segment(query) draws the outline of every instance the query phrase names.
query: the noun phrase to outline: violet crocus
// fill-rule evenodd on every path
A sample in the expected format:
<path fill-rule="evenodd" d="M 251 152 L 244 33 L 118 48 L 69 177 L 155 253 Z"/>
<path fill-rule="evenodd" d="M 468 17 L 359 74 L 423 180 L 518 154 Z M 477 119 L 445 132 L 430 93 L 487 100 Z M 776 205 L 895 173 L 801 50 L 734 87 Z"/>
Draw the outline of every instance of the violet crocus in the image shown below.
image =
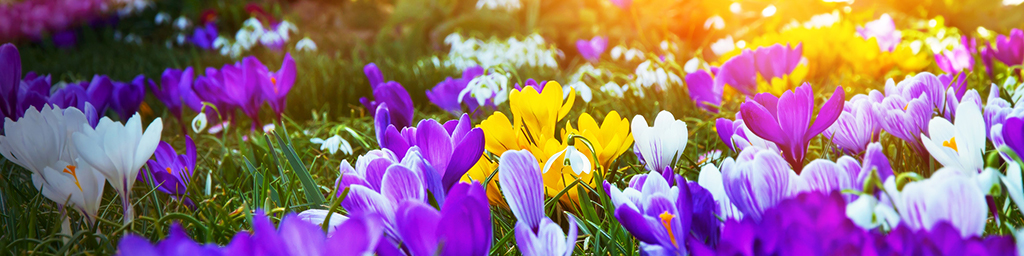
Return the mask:
<path fill-rule="evenodd" d="M 272 87 L 264 83 L 270 83 L 266 76 L 266 67 L 256 57 L 251 56 L 243 58 L 242 62 L 231 65 L 225 65 L 221 70 L 223 81 L 224 90 L 232 105 L 236 106 L 241 109 L 243 113 L 253 120 L 250 130 L 254 130 L 258 127 L 262 126 L 259 119 L 259 111 L 264 102 L 263 88 Z"/>
<path fill-rule="evenodd" d="M 86 91 L 88 97 L 87 101 L 93 105 L 101 115 L 105 113 L 108 108 L 114 86 L 113 81 L 104 75 L 94 75 L 93 79 L 87 83 L 83 81 L 82 84 Z"/>
<path fill-rule="evenodd" d="M 19 90 L 22 79 L 20 54 L 17 49 L 13 44 L 8 43 L 0 46 L 0 118 L 10 118 L 15 121 L 23 115 L 24 111 L 19 108 Z"/>
<path fill-rule="evenodd" d="M 719 118 L 716 122 L 716 129 L 720 139 L 733 151 L 740 151 L 748 147 L 758 147 L 773 150 L 777 152 L 782 152 L 774 142 L 767 141 L 751 132 L 743 120 L 741 113 L 736 113 L 735 120 L 731 120 L 724 118 Z"/>
<path fill-rule="evenodd" d="M 372 101 L 364 97 L 360 98 L 360 102 L 369 110 L 375 110 L 382 104 L 387 106 L 390 120 L 390 124 L 394 124 L 399 129 L 411 126 L 413 121 L 415 110 L 412 100 L 407 90 L 400 84 L 394 81 L 383 82 L 383 78 L 380 73 L 375 64 L 371 63 L 363 69 L 370 81 L 374 97 Z"/>
<path fill-rule="evenodd" d="M 676 184 L 669 184 L 658 172 L 649 172 L 648 174 L 635 176 L 629 181 L 629 186 L 621 190 L 605 180 L 604 187 L 615 207 L 615 216 L 626 230 L 640 241 L 640 249 L 649 255 L 686 255 L 688 250 L 686 245 L 697 241 L 702 242 L 717 243 L 718 233 L 718 219 L 705 217 L 715 212 L 716 206 L 711 194 L 699 186 L 691 186 L 681 177 L 675 177 Z M 696 232 L 698 227 L 711 227 L 700 231 Z"/>
<path fill-rule="evenodd" d="M 867 95 L 860 94 L 855 96 L 845 104 L 843 111 L 834 124 L 824 131 L 825 136 L 845 151 L 852 154 L 857 154 L 864 151 L 869 143 L 878 140 L 880 136 L 882 127 L 879 121 L 875 106 L 885 99 L 882 93 L 876 90 L 873 90 Z"/>
<path fill-rule="evenodd" d="M 845 92 L 841 86 L 837 87 L 833 94 L 822 106 L 813 123 L 811 121 L 814 104 L 814 96 L 811 86 L 806 83 L 792 91 L 786 91 L 781 97 L 777 98 L 769 93 L 762 93 L 755 96 L 753 100 L 749 99 L 741 105 L 741 114 L 748 127 L 755 135 L 778 144 L 782 149 L 783 155 L 798 174 L 803 167 L 803 163 L 810 140 L 831 126 L 838 118 L 844 107 Z"/>
<path fill-rule="evenodd" d="M 192 66 L 183 70 L 173 69 L 168 69 L 164 71 L 161 77 L 161 82 L 159 87 L 154 84 L 150 84 L 150 89 L 159 100 L 164 103 L 168 110 L 181 124 L 183 132 L 186 131 L 186 122 L 182 118 L 184 107 L 188 107 L 198 112 L 201 108 L 201 102 L 192 88 L 194 74 Z"/>
<path fill-rule="evenodd" d="M 598 62 L 601 56 L 607 48 L 607 43 L 608 41 L 606 37 L 596 36 L 589 40 L 580 39 L 576 41 L 576 45 L 577 49 L 582 57 L 588 61 L 592 63 Z"/>
<path fill-rule="evenodd" d="M 37 109 L 42 109 L 44 104 L 46 104 L 49 97 L 50 97 L 52 84 L 50 75 L 40 76 L 33 72 L 27 72 L 21 82 L 18 94 L 18 104 L 20 111 L 18 112 L 22 113 L 31 107 L 35 107 Z"/>
<path fill-rule="evenodd" d="M 188 39 L 188 41 L 200 48 L 209 50 L 214 49 L 213 43 L 219 35 L 216 25 L 212 22 L 206 22 L 203 26 L 195 28 L 192 35 Z"/>
<path fill-rule="evenodd" d="M 130 83 L 122 82 L 113 82 L 113 89 L 110 101 L 109 106 L 118 116 L 121 120 L 126 120 L 136 113 L 138 110 L 145 97 L 145 93 L 146 83 L 152 86 L 154 82 L 150 79 L 146 79 L 144 75 L 137 75 Z"/>
<path fill-rule="evenodd" d="M 439 83 L 433 88 L 426 91 L 427 98 L 434 104 L 446 111 L 455 115 L 459 115 L 463 113 L 463 108 L 460 102 L 459 95 L 467 86 L 471 80 L 484 74 L 484 69 L 478 66 L 474 66 L 463 71 L 461 78 L 454 79 L 449 76 L 446 80 Z M 475 100 L 471 100 L 472 96 L 467 94 L 460 100 L 468 106 L 469 113 L 474 113 L 476 109 L 480 107 Z"/>
<path fill-rule="evenodd" d="M 736 89 L 740 92 L 747 95 L 752 95 L 757 92 L 757 71 L 755 67 L 755 54 L 749 50 L 744 50 L 742 53 L 734 57 L 723 63 L 716 73 L 715 86 L 724 88 L 726 84 Z"/>
<path fill-rule="evenodd" d="M 281 67 L 278 71 L 266 71 L 269 78 L 269 83 L 262 83 L 267 88 L 263 88 L 263 94 L 269 104 L 276 115 L 279 122 L 281 120 L 282 114 L 287 103 L 287 96 L 295 82 L 296 76 L 296 68 L 295 63 L 289 52 L 285 54 Z"/>
<path fill-rule="evenodd" d="M 992 133 L 1000 133 L 1000 143 L 996 144 L 997 139 L 993 139 L 995 146 L 1001 146 L 998 144 L 1002 144 L 1008 147 L 1016 153 L 1018 157 L 1024 159 L 1024 117 L 1018 116 L 1012 116 L 1005 119 L 1005 121 L 1000 125 L 998 130 L 997 126 L 993 126 Z"/>
<path fill-rule="evenodd" d="M 769 81 L 774 78 L 781 78 L 790 73 L 799 65 L 802 58 L 802 43 L 800 43 L 793 47 L 788 44 L 785 46 L 778 44 L 766 47 L 759 47 L 753 51 L 755 63 L 757 70 L 764 80 Z"/>
<path fill-rule="evenodd" d="M 204 75 L 196 78 L 193 88 L 195 92 L 203 102 L 206 102 L 216 107 L 216 112 L 220 112 L 220 116 L 215 113 L 214 109 L 207 109 L 207 115 L 217 119 L 220 121 L 227 121 L 232 118 L 237 107 L 232 96 L 228 94 L 228 90 L 225 78 L 225 74 L 235 75 L 231 72 L 225 72 L 213 67 L 207 67 Z M 219 120 L 220 117 L 226 120 Z M 234 69 L 228 68 L 229 64 L 225 69 Z"/>
<path fill-rule="evenodd" d="M 408 200 L 403 202 L 396 212 L 396 218 L 400 228 L 398 237 L 407 251 L 412 255 L 432 255 L 436 253 L 443 255 L 487 255 L 491 249 L 493 236 L 491 215 L 486 192 L 479 182 L 471 183 L 459 183 L 453 186 L 445 201 L 438 210 L 422 201 Z M 379 248 L 378 253 L 384 254 Z"/>
<path fill-rule="evenodd" d="M 523 85 L 518 84 L 517 82 L 514 86 L 515 90 L 521 91 L 525 88 L 532 87 L 535 91 L 540 92 L 542 92 L 544 87 L 547 83 L 549 81 L 543 81 L 539 82 L 531 78 L 530 78 L 525 81 Z"/>
<path fill-rule="evenodd" d="M 387 123 L 388 116 L 386 107 L 382 105 L 378 110 L 375 122 L 381 148 L 389 149 L 400 159 L 404 159 L 410 148 L 418 146 L 423 156 L 441 176 L 444 189 L 448 189 L 458 181 L 479 159 L 484 149 L 484 135 L 482 129 L 472 127 L 468 114 L 463 114 L 460 119 L 447 121 L 443 125 L 434 119 L 425 119 L 420 121 L 416 127 L 410 127 L 402 128 L 400 133 L 396 126 Z"/>
<path fill-rule="evenodd" d="M 992 51 L 994 57 L 1008 66 L 1012 66 L 1024 64 L 1024 31 L 1015 28 L 1010 32 L 1009 36 L 1002 35 L 998 35 L 995 43 L 995 47 Z"/>
<path fill-rule="evenodd" d="M 515 151 L 511 150 L 502 154 L 499 165 L 499 179 L 506 202 L 518 221 L 515 227 L 516 241 L 519 248 L 523 255 L 531 256 L 540 255 L 571 255 L 577 239 L 577 224 L 576 219 L 572 214 L 566 213 L 569 224 L 568 234 L 563 233 L 562 228 L 544 214 L 544 196 L 545 190 L 539 164 L 533 154 L 526 150 Z"/>
<path fill-rule="evenodd" d="M 689 74 L 685 78 L 690 97 L 697 106 L 708 111 L 718 113 L 718 106 L 721 105 L 724 88 L 724 84 L 715 83 L 714 78 L 706 71 L 702 70 L 698 70 Z"/>
<path fill-rule="evenodd" d="M 866 40 L 871 38 L 875 38 L 880 50 L 892 52 L 900 42 L 902 36 L 900 31 L 896 29 L 893 19 L 887 14 L 883 14 L 876 20 L 868 22 L 862 27 L 857 27 L 857 33 Z"/>
<path fill-rule="evenodd" d="M 147 163 L 147 168 L 143 170 L 139 178 L 145 180 L 152 179 L 152 185 L 162 192 L 174 196 L 184 196 L 195 171 L 196 167 L 196 146 L 190 136 L 186 135 L 185 154 L 178 155 L 173 147 L 167 142 L 161 141 L 154 154 L 155 160 L 150 159 Z"/>
<path fill-rule="evenodd" d="M 970 51 L 962 44 L 955 44 L 952 50 L 948 49 L 943 50 L 940 54 L 935 54 L 936 63 L 940 69 L 947 73 L 954 74 L 965 70 L 969 71 L 973 71 L 974 59 Z M 966 41 L 966 35 L 963 41 Z"/>

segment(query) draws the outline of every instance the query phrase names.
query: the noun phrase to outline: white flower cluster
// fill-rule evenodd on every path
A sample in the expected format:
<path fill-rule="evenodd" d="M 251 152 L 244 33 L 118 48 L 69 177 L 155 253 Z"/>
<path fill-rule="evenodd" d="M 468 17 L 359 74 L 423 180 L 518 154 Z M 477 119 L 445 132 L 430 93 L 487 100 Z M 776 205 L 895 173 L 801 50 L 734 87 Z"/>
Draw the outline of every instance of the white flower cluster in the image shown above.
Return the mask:
<path fill-rule="evenodd" d="M 515 37 L 511 37 L 505 40 L 494 38 L 485 41 L 475 38 L 464 38 L 458 33 L 452 33 L 445 38 L 445 44 L 451 47 L 444 66 L 452 66 L 459 70 L 463 70 L 475 66 L 480 66 L 486 69 L 506 64 L 516 68 L 526 67 L 535 67 L 558 68 L 558 63 L 556 57 L 563 54 L 553 45 L 549 44 L 538 34 L 533 34 L 522 40 Z"/>
<path fill-rule="evenodd" d="M 237 58 L 257 45 L 257 43 L 267 46 L 279 46 L 284 44 L 290 40 L 290 32 L 297 32 L 297 27 L 285 20 L 278 24 L 276 28 L 266 29 L 259 20 L 254 17 L 245 21 L 241 29 L 235 35 L 234 41 L 220 35 L 214 42 L 214 48 L 220 49 L 220 54 Z"/>
<path fill-rule="evenodd" d="M 568 97 L 569 88 L 573 88 L 581 96 L 584 101 L 589 103 L 592 98 L 592 90 L 584 81 L 585 77 L 590 77 L 594 79 L 600 79 L 606 76 L 612 76 L 611 72 L 607 70 L 596 68 L 588 62 L 578 68 L 576 72 L 569 77 L 569 82 L 563 86 L 563 98 Z"/>
<path fill-rule="evenodd" d="M 510 92 L 508 87 L 509 79 L 505 74 L 491 70 L 485 75 L 478 76 L 471 80 L 466 87 L 460 92 L 458 98 L 461 105 L 463 99 L 467 94 L 476 100 L 479 106 L 484 106 L 488 99 L 492 99 L 493 105 L 500 105 L 506 101 Z"/>
<path fill-rule="evenodd" d="M 478 9 L 489 9 L 494 10 L 503 9 L 508 11 L 512 11 L 517 10 L 521 8 L 521 4 L 519 0 L 478 0 L 476 7 Z"/>
<path fill-rule="evenodd" d="M 628 62 L 633 61 L 634 59 L 639 60 L 645 60 L 645 53 L 637 49 L 633 48 L 628 48 L 622 45 L 618 45 L 610 50 L 610 54 L 613 59 L 617 61 L 621 58 Z"/>
<path fill-rule="evenodd" d="M 600 88 L 601 91 L 614 97 L 621 98 L 632 88 L 637 88 L 634 92 L 637 96 L 643 98 L 645 94 L 644 90 L 653 87 L 657 90 L 662 91 L 668 90 L 669 85 L 683 85 L 681 77 L 674 72 L 666 69 L 654 62 L 648 60 L 638 65 L 633 76 L 634 80 L 624 85 L 620 85 L 613 81 L 607 83 Z"/>
<path fill-rule="evenodd" d="M 339 135 L 335 135 L 327 139 L 315 138 L 310 138 L 310 143 L 316 144 L 320 144 L 320 151 L 327 150 L 330 154 L 334 154 L 339 151 L 340 151 L 344 154 L 350 155 L 353 154 L 353 150 L 351 144 L 340 136 Z"/>

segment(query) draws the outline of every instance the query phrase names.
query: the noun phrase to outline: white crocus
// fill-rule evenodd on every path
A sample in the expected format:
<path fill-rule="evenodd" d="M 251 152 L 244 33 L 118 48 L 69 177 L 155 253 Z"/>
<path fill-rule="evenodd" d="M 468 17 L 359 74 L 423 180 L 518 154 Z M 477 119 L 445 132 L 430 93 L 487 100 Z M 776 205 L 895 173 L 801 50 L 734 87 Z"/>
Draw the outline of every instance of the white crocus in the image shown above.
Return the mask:
<path fill-rule="evenodd" d="M 0 152 L 6 159 L 27 169 L 35 175 L 39 175 L 45 168 L 59 161 L 73 163 L 77 157 L 77 152 L 71 138 L 72 134 L 83 129 L 83 125 L 88 126 L 88 120 L 83 112 L 76 108 L 69 108 L 65 110 L 54 108 L 47 104 L 40 111 L 32 107 L 27 110 L 24 116 L 17 121 L 6 118 L 4 125 L 6 135 L 0 135 Z"/>
<path fill-rule="evenodd" d="M 33 175 L 33 182 L 37 187 L 44 186 L 48 188 L 41 191 L 44 196 L 60 204 L 68 203 L 82 213 L 91 226 L 97 219 L 106 179 L 98 174 L 97 171 L 83 161 L 77 161 L 78 164 L 58 161 L 49 166 L 45 167 L 40 175 Z"/>
<path fill-rule="evenodd" d="M 667 111 L 661 111 L 657 116 L 652 127 L 647 126 L 647 121 L 642 115 L 637 115 L 632 119 L 631 126 L 636 147 L 646 163 L 646 166 L 649 171 L 660 172 L 671 165 L 673 161 L 678 159 L 682 154 L 688 142 L 688 129 L 685 122 L 675 119 L 673 115 Z"/>
<path fill-rule="evenodd" d="M 314 138 L 310 139 L 310 142 L 316 144 L 320 144 L 320 150 L 327 150 L 331 154 L 335 154 L 339 149 L 345 154 L 350 155 L 354 152 L 349 142 L 338 135 L 334 135 L 326 140 L 318 138 Z"/>
<path fill-rule="evenodd" d="M 981 172 L 984 165 L 983 153 L 986 145 L 985 123 L 981 112 L 981 108 L 975 103 L 971 101 L 963 101 L 957 107 L 954 123 L 950 123 L 946 118 L 936 117 L 929 122 L 929 136 L 922 134 L 921 139 L 924 146 L 934 159 L 946 167 L 955 167 L 959 169 L 971 171 L 975 174 Z"/>
<path fill-rule="evenodd" d="M 732 203 L 724 188 L 724 183 L 722 175 L 718 167 L 713 164 L 708 164 L 700 169 L 697 182 L 700 186 L 708 190 L 712 195 L 717 205 L 722 218 L 740 220 L 743 218 L 742 212 Z"/>
<path fill-rule="evenodd" d="M 203 131 L 206 127 L 208 123 L 207 114 L 206 116 L 205 112 L 201 112 L 195 117 L 194 117 L 191 123 L 192 128 L 194 132 L 198 134 L 199 133 Z"/>
<path fill-rule="evenodd" d="M 100 120 L 95 129 L 83 124 L 83 130 L 73 135 L 74 144 L 82 159 L 104 176 L 121 196 L 124 209 L 124 223 L 129 224 L 134 218 L 134 211 L 131 205 L 130 192 L 141 168 L 154 153 L 159 142 L 163 126 L 161 118 L 155 119 L 144 132 L 140 115 L 136 113 L 124 124 L 113 121 L 106 117 Z"/>
<path fill-rule="evenodd" d="M 315 42 L 308 37 L 305 37 L 301 39 L 296 43 L 295 48 L 297 51 L 301 51 L 316 52 L 317 50 L 317 46 Z"/>
<path fill-rule="evenodd" d="M 555 154 L 547 160 L 542 170 L 543 173 L 547 173 L 552 166 L 554 162 L 561 158 L 563 161 L 563 165 L 570 166 L 574 173 L 578 175 L 585 173 L 589 174 L 592 170 L 591 162 L 587 156 L 579 151 L 572 144 L 563 150 Z M 564 153 L 565 157 L 562 157 Z"/>

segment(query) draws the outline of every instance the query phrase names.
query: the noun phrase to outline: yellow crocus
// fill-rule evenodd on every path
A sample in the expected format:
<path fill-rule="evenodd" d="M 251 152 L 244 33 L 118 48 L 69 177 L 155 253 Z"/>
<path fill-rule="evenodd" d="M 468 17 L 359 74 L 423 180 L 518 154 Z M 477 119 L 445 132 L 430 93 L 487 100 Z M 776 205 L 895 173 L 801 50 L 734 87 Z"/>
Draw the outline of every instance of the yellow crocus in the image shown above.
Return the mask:
<path fill-rule="evenodd" d="M 569 123 L 567 129 L 569 134 L 576 134 L 581 136 L 588 140 L 596 153 L 597 159 L 591 159 L 592 163 L 596 166 L 600 166 L 606 168 L 610 166 L 612 162 L 632 146 L 633 138 L 630 129 L 630 120 L 621 117 L 616 111 L 610 111 L 606 116 L 600 126 L 590 114 L 586 113 L 581 114 L 578 120 L 578 130 L 573 128 Z M 591 158 L 591 154 L 590 149 L 583 144 L 580 139 L 574 141 L 576 149 Z"/>
<path fill-rule="evenodd" d="M 574 102 L 575 97 L 567 97 L 564 103 L 562 99 L 563 95 L 562 86 L 558 83 L 554 81 L 548 81 L 541 92 L 536 91 L 534 87 L 526 87 L 522 91 L 514 90 L 509 94 L 509 102 L 512 114 L 514 117 L 513 123 L 515 128 L 525 134 L 528 139 L 535 145 L 547 138 L 549 138 L 556 135 L 556 126 L 561 119 L 565 117 L 571 109 Z M 575 95 L 575 90 L 570 88 L 569 95 Z"/>

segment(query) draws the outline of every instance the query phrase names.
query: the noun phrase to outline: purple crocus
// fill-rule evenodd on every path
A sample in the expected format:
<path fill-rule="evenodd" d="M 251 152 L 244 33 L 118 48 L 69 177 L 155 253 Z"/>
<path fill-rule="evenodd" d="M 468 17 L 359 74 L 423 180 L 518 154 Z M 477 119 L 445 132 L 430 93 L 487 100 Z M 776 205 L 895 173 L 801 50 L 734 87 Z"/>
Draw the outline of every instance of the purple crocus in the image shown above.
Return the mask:
<path fill-rule="evenodd" d="M 882 93 L 876 90 L 872 90 L 868 95 L 860 94 L 855 96 L 845 104 L 843 111 L 834 124 L 824 131 L 825 136 L 845 151 L 852 154 L 858 154 L 864 151 L 869 143 L 878 140 L 881 132 L 882 127 L 878 119 L 875 106 L 881 103 L 884 99 Z"/>
<path fill-rule="evenodd" d="M 628 9 L 630 6 L 632 2 L 632 0 L 609 0 L 612 4 L 622 9 Z"/>
<path fill-rule="evenodd" d="M 363 69 L 369 79 L 375 100 L 370 100 L 364 97 L 360 98 L 360 102 L 369 110 L 377 110 L 379 105 L 387 105 L 390 121 L 390 123 L 395 125 L 398 129 L 411 126 L 413 121 L 413 116 L 415 112 L 414 106 L 411 98 L 407 90 L 400 84 L 394 81 L 383 82 L 383 78 L 379 70 L 374 63 L 370 63 Z"/>
<path fill-rule="evenodd" d="M 395 125 L 387 124 L 387 108 L 382 105 L 378 110 L 375 122 L 381 148 L 388 149 L 396 154 L 397 158 L 403 159 L 411 147 L 418 146 L 424 157 L 442 177 L 442 181 L 445 191 L 453 185 L 474 165 L 484 151 L 484 134 L 480 128 L 473 128 L 468 115 L 464 113 L 459 120 L 450 120 L 442 124 L 433 119 L 425 119 L 420 121 L 416 127 L 406 127 L 400 132 Z"/>
<path fill-rule="evenodd" d="M 935 54 L 936 63 L 940 69 L 947 73 L 955 74 L 965 70 L 969 71 L 973 71 L 974 59 L 970 51 L 966 48 L 964 44 L 956 44 L 952 50 L 944 50 L 939 54 Z M 966 42 L 966 36 L 964 36 L 962 41 Z"/>
<path fill-rule="evenodd" d="M 279 121 L 286 106 L 288 94 L 295 82 L 296 76 L 296 68 L 295 63 L 290 53 L 286 53 L 280 69 L 276 72 L 266 71 L 269 78 L 269 83 L 262 83 L 267 87 L 263 89 L 265 99 L 269 104 L 276 115 Z"/>
<path fill-rule="evenodd" d="M 461 91 L 466 88 L 471 80 L 484 74 L 484 68 L 477 66 L 468 68 L 464 71 L 461 78 L 454 79 L 449 76 L 446 80 L 439 83 L 432 89 L 426 91 L 426 95 L 429 100 L 440 108 L 453 114 L 458 115 L 463 113 L 463 109 L 459 98 Z M 471 100 L 472 96 L 468 94 L 460 100 L 467 104 L 470 113 L 474 113 L 479 106 L 475 100 Z"/>
<path fill-rule="evenodd" d="M 753 95 L 757 90 L 757 71 L 755 67 L 755 54 L 749 50 L 744 50 L 742 53 L 734 57 L 723 63 L 716 73 L 715 86 L 716 88 L 728 85 L 736 89 L 740 92 L 747 95 Z"/>
<path fill-rule="evenodd" d="M 100 114 L 92 104 L 88 102 L 88 96 L 87 92 L 80 83 L 68 83 L 65 87 L 58 90 L 51 95 L 46 104 L 51 104 L 59 108 L 65 109 L 71 107 L 77 108 L 83 112 L 89 120 L 90 125 L 95 127 L 98 122 Z"/>
<path fill-rule="evenodd" d="M 161 192 L 175 196 L 185 196 L 188 185 L 191 180 L 196 168 L 196 147 L 190 136 L 186 135 L 186 141 L 185 154 L 178 155 L 173 147 L 167 142 L 161 141 L 154 154 L 155 160 L 152 159 L 147 162 L 147 168 L 143 170 L 143 175 L 138 175 L 139 179 L 148 179 L 152 178 L 153 184 Z"/>
<path fill-rule="evenodd" d="M 204 26 L 200 27 L 196 27 L 192 35 L 188 39 L 188 41 L 200 48 L 209 50 L 213 48 L 213 43 L 217 38 L 219 34 L 216 25 L 212 22 L 207 22 Z"/>
<path fill-rule="evenodd" d="M 113 81 L 104 75 L 94 75 L 93 79 L 88 83 L 84 82 L 81 83 L 86 90 L 88 97 L 87 101 L 93 105 L 97 110 L 97 112 L 101 114 L 105 113 L 108 108 L 114 86 Z"/>
<path fill-rule="evenodd" d="M 144 75 L 137 75 L 130 83 L 120 82 L 114 82 L 109 106 L 118 116 L 121 120 L 126 120 L 136 113 L 138 110 L 145 97 L 145 93 L 146 83 L 152 86 L 154 82 L 150 79 L 146 79 Z"/>
<path fill-rule="evenodd" d="M 901 32 L 896 29 L 894 21 L 888 14 L 883 14 L 876 20 L 868 22 L 862 27 L 857 27 L 857 33 L 866 40 L 873 38 L 875 38 L 880 50 L 892 52 L 901 40 Z"/>
<path fill-rule="evenodd" d="M 802 57 L 802 42 L 796 46 L 791 48 L 788 44 L 784 46 L 780 44 L 776 44 L 768 47 L 759 47 L 753 51 L 755 64 L 758 72 L 764 80 L 769 81 L 774 78 L 781 78 L 790 73 L 799 65 Z"/>
<path fill-rule="evenodd" d="M 639 240 L 641 248 L 647 255 L 687 255 L 687 244 L 696 241 L 704 242 L 706 238 L 717 238 L 718 228 L 706 229 L 711 234 L 691 232 L 692 228 L 699 226 L 718 227 L 718 219 L 702 217 L 708 213 L 713 213 L 717 206 L 713 199 L 702 198 L 698 199 L 694 196 L 711 197 L 710 193 L 698 186 L 689 186 L 682 177 L 675 177 L 676 184 L 669 184 L 658 172 L 651 172 L 645 175 L 634 176 L 626 189 L 621 190 L 606 181 L 604 187 L 615 207 L 615 216 L 627 231 Z M 700 209 L 704 212 L 695 212 Z M 699 206 L 694 205 L 701 202 Z"/>
<path fill-rule="evenodd" d="M 250 56 L 244 58 L 242 62 L 231 65 L 225 65 L 221 70 L 223 78 L 223 86 L 228 99 L 253 121 L 251 125 L 251 131 L 262 125 L 259 119 L 259 111 L 263 103 L 263 93 L 262 88 L 272 87 L 264 84 L 270 83 L 266 73 L 267 68 L 255 57 Z"/>
<path fill-rule="evenodd" d="M 697 106 L 708 111 L 718 113 L 718 106 L 721 105 L 723 92 L 724 92 L 724 84 L 715 83 L 711 75 L 707 72 L 703 70 L 698 70 L 687 75 L 685 79 L 690 96 Z"/>
<path fill-rule="evenodd" d="M 485 189 L 477 182 L 471 183 L 459 183 L 453 186 L 445 201 L 441 206 L 440 211 L 422 201 L 408 200 L 403 202 L 395 213 L 399 229 L 398 237 L 407 251 L 412 255 L 433 255 L 438 252 L 442 255 L 487 255 L 491 249 L 493 237 L 491 215 Z M 378 253 L 382 253 L 379 248 Z"/>
<path fill-rule="evenodd" d="M 30 107 L 35 107 L 40 110 L 50 97 L 52 84 L 50 75 L 40 76 L 33 72 L 27 72 L 21 82 L 18 98 L 19 104 L 19 109 L 26 110 Z"/>
<path fill-rule="evenodd" d="M 844 107 L 845 92 L 841 86 L 837 87 L 831 97 L 822 106 L 813 123 L 811 121 L 814 104 L 814 96 L 811 86 L 806 83 L 792 91 L 786 91 L 781 97 L 777 98 L 769 93 L 762 93 L 755 96 L 753 100 L 749 99 L 741 105 L 741 114 L 751 132 L 760 137 L 777 144 L 783 150 L 783 155 L 798 174 L 803 167 L 803 163 L 809 141 L 832 125 L 838 118 Z"/>
<path fill-rule="evenodd" d="M 607 37 L 596 36 L 589 40 L 581 39 L 576 41 L 576 45 L 577 49 L 582 57 L 588 61 L 594 63 L 598 62 L 601 56 L 606 49 L 607 45 Z"/>
<path fill-rule="evenodd" d="M 522 86 L 518 83 L 517 82 L 514 86 L 515 90 L 520 91 L 522 91 L 524 88 L 531 87 L 536 91 L 538 92 L 542 92 L 544 87 L 547 83 L 547 81 L 543 81 L 539 82 L 531 78 L 530 78 L 526 80 Z"/>
<path fill-rule="evenodd" d="M 119 243 L 117 255 L 224 255 L 222 251 L 216 244 L 212 244 L 204 246 L 199 244 L 191 239 L 179 223 L 175 222 L 171 224 L 168 236 L 155 245 L 145 238 L 134 234 L 128 234 L 123 237 Z"/>
<path fill-rule="evenodd" d="M 1006 146 L 1013 150 L 1019 157 L 1024 158 L 1024 117 L 1017 116 L 1007 117 L 1000 130 L 1002 141 L 1004 141 Z M 996 132 L 994 128 L 992 132 Z"/>
<path fill-rule="evenodd" d="M 205 75 L 197 77 L 193 88 L 197 95 L 203 102 L 207 102 L 214 105 L 220 113 L 226 119 L 232 118 L 237 107 L 233 98 L 228 93 L 228 89 L 225 82 L 225 74 L 231 72 L 224 72 L 212 67 L 207 67 Z M 207 109 L 207 117 L 220 118 L 213 109 Z M 223 122 L 228 120 L 219 120 Z M 225 68 L 230 69 L 226 65 Z"/>
<path fill-rule="evenodd" d="M 5 118 L 10 118 L 15 121 L 21 117 L 25 112 L 19 108 L 19 90 L 22 79 L 20 54 L 17 49 L 13 44 L 8 43 L 0 46 L 0 119 Z"/>
<path fill-rule="evenodd" d="M 538 255 L 571 255 L 577 238 L 577 224 L 576 219 L 573 215 L 566 213 L 569 224 L 569 234 L 564 234 L 560 226 L 544 215 L 544 186 L 539 165 L 533 154 L 526 150 L 508 151 L 502 154 L 499 165 L 499 179 L 504 197 L 508 204 L 509 208 L 518 221 L 515 228 L 516 240 L 518 246 L 523 255 L 531 256 Z"/>
<path fill-rule="evenodd" d="M 201 108 L 201 102 L 195 93 L 192 88 L 193 79 L 194 75 L 192 66 L 183 70 L 173 69 L 168 69 L 164 71 L 161 77 L 161 82 L 159 88 L 154 84 L 150 84 L 150 89 L 159 100 L 164 103 L 168 110 L 173 115 L 180 121 L 183 132 L 186 131 L 186 122 L 182 120 L 183 111 L 184 107 L 188 107 L 198 112 Z"/>
<path fill-rule="evenodd" d="M 996 37 L 995 47 L 992 51 L 994 57 L 1008 66 L 1012 66 L 1024 64 L 1024 31 L 1015 28 L 1010 32 L 1009 36 L 999 35 Z"/>

